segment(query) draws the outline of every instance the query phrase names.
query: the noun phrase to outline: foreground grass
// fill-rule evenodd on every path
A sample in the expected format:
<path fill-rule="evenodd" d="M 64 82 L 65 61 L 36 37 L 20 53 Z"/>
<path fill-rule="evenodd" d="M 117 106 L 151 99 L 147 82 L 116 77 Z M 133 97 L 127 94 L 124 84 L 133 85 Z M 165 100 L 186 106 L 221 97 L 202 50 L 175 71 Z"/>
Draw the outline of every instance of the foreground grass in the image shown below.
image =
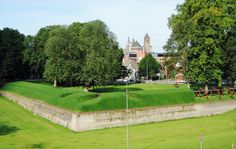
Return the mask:
<path fill-rule="evenodd" d="M 8 83 L 0 89 L 19 94 L 24 96 L 42 100 L 50 104 L 58 106 L 64 108 L 76 111 L 97 111 L 101 110 L 124 109 L 125 107 L 125 86 L 109 86 L 95 89 L 92 93 L 92 91 L 85 93 L 81 87 L 74 87 L 54 88 L 52 85 L 35 83 L 21 81 L 17 82 Z M 128 86 L 129 94 L 129 108 L 138 108 L 142 107 L 153 106 L 172 105 L 177 104 L 192 103 L 196 102 L 192 90 L 188 89 L 186 85 L 182 85 L 178 87 L 171 85 L 147 84 L 133 84 Z M 101 94 L 98 97 L 97 93 Z"/>
<path fill-rule="evenodd" d="M 62 127 L 54 124 L 44 119 L 34 115 L 30 112 L 0 96 L 0 148 L 3 149 L 57 149 L 61 148 L 66 149 L 117 149 L 126 148 L 126 132 L 125 127 L 123 127 L 76 133 Z M 202 132 L 205 136 L 204 145 L 204 149 L 212 149 L 216 148 L 223 149 L 230 149 L 232 143 L 236 144 L 236 110 L 225 114 L 217 116 L 182 120 L 173 121 L 133 126 L 130 127 L 130 138 L 131 148 L 136 149 L 158 149 L 156 148 L 165 149 L 199 149 L 199 137 Z"/>

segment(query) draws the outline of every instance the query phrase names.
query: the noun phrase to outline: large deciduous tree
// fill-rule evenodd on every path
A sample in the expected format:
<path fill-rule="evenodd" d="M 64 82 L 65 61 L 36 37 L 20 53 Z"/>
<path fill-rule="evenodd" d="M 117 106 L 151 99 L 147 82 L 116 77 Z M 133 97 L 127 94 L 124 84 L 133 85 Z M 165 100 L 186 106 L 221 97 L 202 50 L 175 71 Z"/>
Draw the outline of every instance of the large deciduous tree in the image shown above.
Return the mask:
<path fill-rule="evenodd" d="M 50 31 L 59 26 L 54 25 L 56 26 L 49 26 L 41 28 L 37 34 L 38 35 L 32 36 L 26 36 L 25 40 L 24 59 L 24 63 L 28 65 L 30 69 L 29 70 L 28 74 L 29 78 L 34 79 L 42 79 L 43 77 L 44 69 L 46 61 L 46 55 L 45 53 L 46 43 L 49 37 Z"/>
<path fill-rule="evenodd" d="M 228 38 L 226 44 L 226 48 L 224 52 L 225 59 L 224 68 L 223 66 L 224 74 L 224 78 L 227 79 L 232 80 L 230 81 L 235 81 L 236 79 L 236 19 L 234 24 L 230 29 L 228 34 Z"/>
<path fill-rule="evenodd" d="M 25 76 L 24 72 L 23 59 L 23 54 L 24 44 L 23 46 L 24 39 L 24 35 L 19 33 L 17 30 L 12 29 L 8 28 L 4 28 L 3 30 L 0 30 L 0 80 L 8 80 L 23 79 Z"/>
<path fill-rule="evenodd" d="M 221 80 L 222 75 L 222 71 L 221 67 L 223 64 L 223 51 L 225 48 L 225 42 L 227 38 L 227 33 L 229 29 L 232 25 L 234 19 L 236 8 L 236 4 L 235 0 L 187 0 L 182 4 L 177 6 L 177 14 L 171 16 L 169 20 L 169 26 L 172 30 L 172 34 L 166 47 L 170 49 L 176 49 L 176 51 L 180 57 L 180 59 L 185 59 L 185 63 L 187 63 L 187 73 L 189 77 L 192 81 L 198 81 L 206 84 L 210 81 L 215 80 Z"/>
<path fill-rule="evenodd" d="M 122 66 L 122 61 L 123 55 L 122 50 L 118 47 L 118 43 L 116 42 L 115 37 L 113 33 L 109 31 L 108 27 L 102 21 L 98 20 L 90 22 L 89 22 L 85 24 L 81 30 L 80 37 L 80 42 L 82 49 L 82 50 L 85 54 L 84 64 L 83 68 L 83 72 L 82 76 L 81 81 L 89 84 L 98 85 L 104 85 L 114 80 L 120 75 Z"/>
<path fill-rule="evenodd" d="M 51 31 L 50 34 L 49 38 L 46 45 L 46 49 L 45 51 L 47 58 L 44 75 L 45 77 L 48 81 L 54 81 L 54 85 L 56 86 L 58 81 L 62 83 L 66 82 L 71 86 L 73 82 L 77 80 L 78 76 L 80 75 L 81 63 L 80 59 L 81 55 L 81 51 L 80 51 L 78 38 L 72 34 L 71 30 L 70 30 L 65 26 L 60 26 Z"/>
<path fill-rule="evenodd" d="M 115 80 L 121 74 L 122 62 L 123 54 L 116 41 L 114 35 L 102 21 L 97 20 L 86 23 L 81 23 L 77 22 L 69 26 L 64 26 L 58 27 L 52 30 L 48 39 L 45 52 L 46 52 L 47 60 L 44 75 L 47 80 L 57 82 L 69 82 L 69 86 L 74 82 L 76 82 L 91 85 L 104 85 Z"/>

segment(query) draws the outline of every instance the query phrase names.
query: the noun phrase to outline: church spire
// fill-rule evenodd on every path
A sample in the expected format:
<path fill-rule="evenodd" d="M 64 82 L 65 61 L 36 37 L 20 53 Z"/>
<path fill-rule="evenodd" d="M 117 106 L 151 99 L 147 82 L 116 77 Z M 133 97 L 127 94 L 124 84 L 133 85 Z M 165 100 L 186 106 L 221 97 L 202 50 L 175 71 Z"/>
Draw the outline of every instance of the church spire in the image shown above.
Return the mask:
<path fill-rule="evenodd" d="M 145 39 L 150 39 L 150 37 L 147 32 L 144 38 L 144 39 L 147 38 Z"/>
<path fill-rule="evenodd" d="M 147 54 L 151 52 L 151 46 L 150 41 L 150 37 L 146 32 L 146 35 L 144 37 L 144 50 Z"/>
<path fill-rule="evenodd" d="M 131 43 L 130 44 L 130 39 L 128 35 L 128 38 L 126 46 L 126 50 L 129 50 L 130 45 Z"/>

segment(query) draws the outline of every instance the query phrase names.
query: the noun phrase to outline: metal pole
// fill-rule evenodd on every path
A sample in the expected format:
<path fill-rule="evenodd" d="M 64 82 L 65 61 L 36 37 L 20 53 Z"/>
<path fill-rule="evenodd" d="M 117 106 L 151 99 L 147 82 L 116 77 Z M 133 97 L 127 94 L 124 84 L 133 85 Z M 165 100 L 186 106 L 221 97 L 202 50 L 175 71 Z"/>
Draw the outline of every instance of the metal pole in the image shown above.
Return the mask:
<path fill-rule="evenodd" d="M 200 136 L 200 149 L 203 149 L 203 145 L 204 135 L 202 133 Z"/>
<path fill-rule="evenodd" d="M 186 53 L 186 73 L 185 71 L 187 78 L 186 77 L 187 81 L 188 88 L 190 88 L 189 80 L 189 76 L 187 75 L 188 71 L 188 50 Z M 188 42 L 187 45 L 188 48 L 186 49 L 189 50 L 191 45 L 190 46 L 190 42 Z"/>
<path fill-rule="evenodd" d="M 128 117 L 129 119 L 128 114 L 128 89 L 127 85 L 128 81 L 126 81 L 126 133 L 127 137 L 126 135 L 127 139 L 127 149 L 129 149 L 129 124 Z"/>
<path fill-rule="evenodd" d="M 200 149 L 203 149 L 203 141 L 201 139 L 200 145 Z"/>
<path fill-rule="evenodd" d="M 188 74 L 187 76 L 188 70 L 188 65 L 187 67 L 188 63 L 188 60 L 186 55 L 186 68 L 185 73 L 187 77 L 186 80 L 187 78 L 187 84 L 188 88 L 190 88 L 189 79 Z"/>
<path fill-rule="evenodd" d="M 146 63 L 146 69 L 147 79 L 148 81 L 148 57 Z"/>

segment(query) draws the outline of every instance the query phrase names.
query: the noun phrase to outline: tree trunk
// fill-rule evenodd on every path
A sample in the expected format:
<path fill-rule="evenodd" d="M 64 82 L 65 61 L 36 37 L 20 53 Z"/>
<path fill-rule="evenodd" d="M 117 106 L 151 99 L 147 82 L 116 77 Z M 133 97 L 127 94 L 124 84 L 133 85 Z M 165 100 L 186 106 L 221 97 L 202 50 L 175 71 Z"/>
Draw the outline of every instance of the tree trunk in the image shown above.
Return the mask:
<path fill-rule="evenodd" d="M 73 83 L 71 79 L 70 80 L 70 87 L 74 86 L 73 85 L 72 83 Z"/>
<path fill-rule="evenodd" d="M 208 84 L 205 84 L 205 94 L 207 98 L 208 101 Z"/>
<path fill-rule="evenodd" d="M 88 92 L 88 87 L 86 85 L 83 90 L 84 92 Z"/>
<path fill-rule="evenodd" d="M 57 87 L 57 81 L 58 80 L 54 79 L 54 85 L 52 86 Z"/>
<path fill-rule="evenodd" d="M 208 86 L 209 85 L 205 84 L 205 91 L 208 92 Z"/>

